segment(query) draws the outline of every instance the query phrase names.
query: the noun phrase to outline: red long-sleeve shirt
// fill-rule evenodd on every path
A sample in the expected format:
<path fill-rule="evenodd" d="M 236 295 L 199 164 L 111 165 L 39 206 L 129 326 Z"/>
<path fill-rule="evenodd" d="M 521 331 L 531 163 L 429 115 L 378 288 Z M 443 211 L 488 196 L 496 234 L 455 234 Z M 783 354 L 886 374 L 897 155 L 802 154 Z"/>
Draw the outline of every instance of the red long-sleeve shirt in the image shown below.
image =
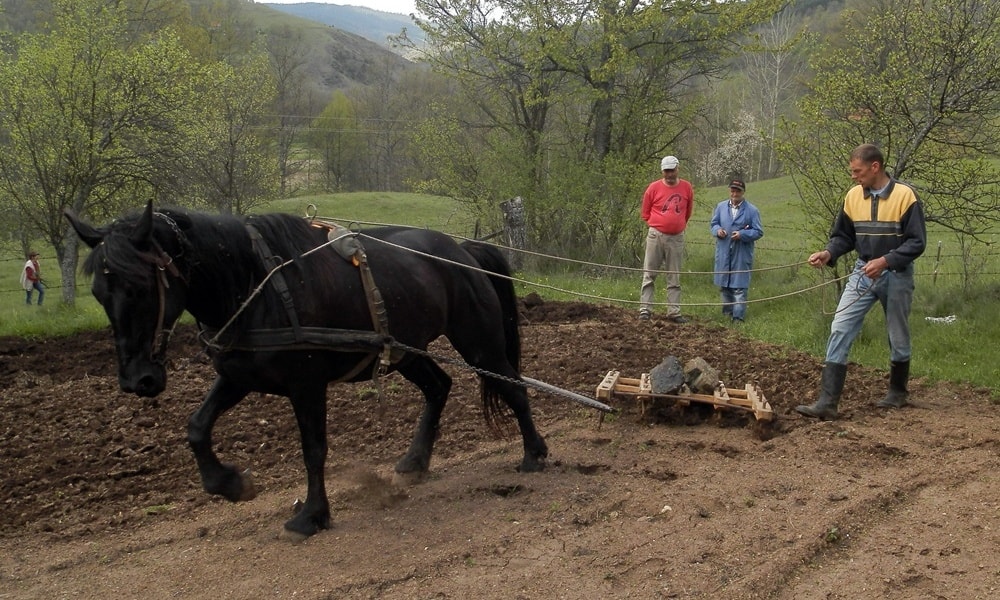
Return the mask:
<path fill-rule="evenodd" d="M 641 214 L 642 218 L 649 226 L 669 235 L 679 234 L 684 231 L 693 211 L 693 188 L 688 181 L 681 179 L 673 186 L 668 186 L 662 178 L 649 184 L 643 196 Z"/>

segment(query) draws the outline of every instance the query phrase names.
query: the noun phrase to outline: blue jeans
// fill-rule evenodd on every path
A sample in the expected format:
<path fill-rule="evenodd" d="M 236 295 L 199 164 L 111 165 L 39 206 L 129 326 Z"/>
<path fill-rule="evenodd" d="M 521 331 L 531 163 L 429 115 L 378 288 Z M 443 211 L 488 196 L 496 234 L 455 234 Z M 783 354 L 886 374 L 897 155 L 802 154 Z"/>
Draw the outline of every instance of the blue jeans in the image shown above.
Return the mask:
<path fill-rule="evenodd" d="M 722 310 L 723 314 L 739 320 L 744 320 L 747 308 L 747 288 L 735 288 L 721 287 L 721 294 Z"/>
<path fill-rule="evenodd" d="M 898 271 L 885 271 L 875 280 L 868 278 L 861 270 L 865 263 L 859 260 L 848 280 L 831 325 L 831 332 L 826 353 L 826 361 L 839 364 L 847 364 L 849 350 L 862 328 L 864 318 L 877 301 L 881 303 L 885 315 L 890 349 L 890 359 L 894 362 L 905 362 L 910 360 L 911 344 L 908 320 L 913 298 L 914 285 L 912 264 Z"/>
<path fill-rule="evenodd" d="M 38 301 L 37 303 L 39 306 L 43 304 L 44 294 L 45 289 L 44 285 L 40 282 L 34 282 L 31 289 L 26 290 L 26 304 L 31 305 L 32 303 L 32 299 L 33 291 L 36 290 L 38 291 Z"/>

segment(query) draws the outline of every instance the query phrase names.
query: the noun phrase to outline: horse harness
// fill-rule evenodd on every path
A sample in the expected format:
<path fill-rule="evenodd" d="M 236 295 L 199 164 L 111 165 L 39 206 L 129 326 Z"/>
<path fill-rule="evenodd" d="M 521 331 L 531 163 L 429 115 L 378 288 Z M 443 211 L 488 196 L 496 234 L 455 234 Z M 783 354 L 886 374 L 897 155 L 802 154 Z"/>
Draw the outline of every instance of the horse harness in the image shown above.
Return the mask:
<path fill-rule="evenodd" d="M 333 222 L 311 218 L 311 224 L 328 230 L 328 242 L 303 254 L 307 255 L 331 244 L 340 256 L 358 267 L 375 331 L 348 330 L 300 326 L 291 293 L 279 270 L 295 260 L 282 262 L 280 257 L 273 255 L 260 233 L 250 223 L 246 224 L 255 252 L 269 273 L 225 325 L 220 330 L 213 330 L 199 323 L 199 338 L 208 350 L 222 352 L 230 350 L 262 351 L 322 348 L 328 350 L 365 353 L 365 357 L 338 381 L 347 381 L 359 374 L 379 355 L 379 362 L 371 376 L 381 398 L 380 377 L 386 373 L 389 365 L 399 360 L 408 352 L 469 369 L 484 377 L 489 377 L 565 396 L 594 407 L 593 401 L 529 378 L 511 378 L 478 368 L 456 359 L 432 354 L 426 350 L 406 345 L 393 339 L 388 331 L 388 320 L 382 296 L 375 283 L 362 244 L 351 231 Z M 282 301 L 289 318 L 290 328 L 246 331 L 224 345 L 219 342 L 224 332 L 270 280 Z M 167 273 L 184 281 L 188 280 L 178 270 L 172 257 L 153 239 L 153 252 L 139 254 L 141 258 L 155 267 L 159 301 L 159 309 L 151 357 L 162 364 L 173 328 L 165 329 L 165 290 L 169 288 Z M 162 213 L 153 213 L 168 223 L 180 240 L 184 237 L 174 221 Z M 602 410 L 612 411 L 608 407 L 597 403 Z"/>
<path fill-rule="evenodd" d="M 158 302 L 158 315 L 153 337 L 150 357 L 152 361 L 161 364 L 165 363 L 166 349 L 176 323 L 169 329 L 164 327 L 166 300 L 165 295 L 166 291 L 170 286 L 167 273 L 181 280 L 187 280 L 181 274 L 174 263 L 173 257 L 166 253 L 155 239 L 152 242 L 152 251 L 140 253 L 139 257 L 155 267 L 154 274 L 157 284 Z M 160 213 L 155 213 L 169 224 L 178 236 L 182 236 L 175 222 L 167 216 Z"/>
<path fill-rule="evenodd" d="M 340 256 L 358 268 L 373 324 L 373 331 L 348 330 L 312 327 L 305 327 L 300 324 L 290 289 L 280 270 L 291 262 L 273 254 L 260 232 L 249 222 L 246 226 L 255 253 L 269 274 L 244 303 L 237 315 L 268 282 L 280 298 L 291 327 L 282 329 L 253 329 L 240 333 L 237 339 L 224 344 L 218 343 L 224 331 L 235 319 L 236 315 L 220 331 L 202 327 L 202 341 L 211 351 L 236 350 L 261 351 L 321 348 L 347 352 L 362 351 L 366 356 L 338 381 L 348 381 L 372 364 L 377 355 L 379 359 L 372 376 L 373 382 L 386 373 L 391 363 L 399 360 L 404 352 L 396 346 L 389 332 L 388 319 L 382 296 L 374 281 L 363 246 L 349 230 L 335 223 L 319 222 L 319 226 L 328 230 L 328 245 L 333 246 Z M 212 334 L 211 339 L 203 337 Z"/>

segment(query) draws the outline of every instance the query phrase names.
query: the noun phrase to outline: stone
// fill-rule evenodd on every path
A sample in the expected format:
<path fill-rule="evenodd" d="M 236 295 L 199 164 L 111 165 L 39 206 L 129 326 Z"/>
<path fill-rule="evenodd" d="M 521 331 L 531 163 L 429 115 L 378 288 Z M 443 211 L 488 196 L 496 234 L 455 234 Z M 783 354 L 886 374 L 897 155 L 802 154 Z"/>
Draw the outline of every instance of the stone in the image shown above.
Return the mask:
<path fill-rule="evenodd" d="M 650 371 L 650 383 L 652 392 L 658 394 L 673 394 L 680 390 L 685 382 L 685 377 L 684 372 L 678 359 L 672 356 L 668 356 L 658 365 Z"/>
<path fill-rule="evenodd" d="M 688 361 L 684 366 L 684 371 L 687 383 L 692 392 L 703 394 L 712 394 L 714 391 L 719 381 L 719 374 L 718 370 L 711 366 L 702 357 L 697 357 Z"/>

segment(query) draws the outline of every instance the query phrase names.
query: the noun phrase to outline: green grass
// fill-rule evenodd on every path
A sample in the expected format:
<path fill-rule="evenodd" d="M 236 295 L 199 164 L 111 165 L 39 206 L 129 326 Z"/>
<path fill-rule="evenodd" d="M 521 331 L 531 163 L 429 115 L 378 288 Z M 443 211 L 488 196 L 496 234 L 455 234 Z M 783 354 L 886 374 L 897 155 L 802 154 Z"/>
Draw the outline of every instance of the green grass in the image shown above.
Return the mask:
<path fill-rule="evenodd" d="M 40 307 L 36 305 L 27 306 L 24 301 L 24 292 L 18 289 L 18 279 L 5 274 L 0 280 L 3 291 L 0 295 L 0 335 L 30 338 L 60 337 L 83 331 L 108 327 L 107 318 L 101 308 L 86 290 L 86 295 L 78 295 L 76 305 L 69 306 L 61 302 L 58 280 L 52 279 L 46 292 L 44 305 Z M 36 292 L 32 302 L 38 301 Z"/>
<path fill-rule="evenodd" d="M 305 216 L 314 214 L 318 217 L 335 220 L 343 225 L 398 224 L 439 230 L 469 236 L 474 230 L 474 221 L 462 208 L 460 203 L 450 199 L 420 194 L 371 192 L 301 196 L 272 202 L 267 210 L 274 212 L 286 212 Z"/>
<path fill-rule="evenodd" d="M 1000 335 L 1000 286 L 998 250 L 981 244 L 964 257 L 953 235 L 930 227 L 930 249 L 917 262 L 917 285 L 911 319 L 914 352 L 912 375 L 931 379 L 967 382 L 990 389 L 995 402 L 1000 400 L 997 368 L 991 352 L 985 352 Z M 747 197 L 761 209 L 766 236 L 757 244 L 756 269 L 773 268 L 753 274 L 748 320 L 740 329 L 746 336 L 822 357 L 839 294 L 835 285 L 804 291 L 833 278 L 830 269 L 817 270 L 803 264 L 809 253 L 822 247 L 825 241 L 812 237 L 802 208 L 788 178 L 765 182 L 751 182 Z M 431 228 L 462 236 L 471 236 L 476 224 L 455 200 L 415 194 L 353 193 L 297 197 L 272 203 L 268 209 L 305 215 L 310 204 L 316 205 L 318 216 L 348 224 L 389 223 Z M 0 335 L 35 337 L 67 335 L 80 330 L 108 327 L 105 316 L 89 294 L 89 282 L 80 280 L 75 308 L 61 304 L 58 271 L 51 249 L 40 246 L 43 272 L 49 284 L 45 307 L 25 306 L 17 275 L 24 260 L 15 251 L 5 251 L 0 259 Z M 637 310 L 641 274 L 633 264 L 626 268 L 576 264 L 558 260 L 531 257 L 532 270 L 517 274 L 519 295 L 535 292 L 547 299 L 610 303 Z M 695 215 L 689 225 L 682 281 L 684 312 L 702 322 L 728 326 L 718 306 L 719 298 L 711 276 L 714 245 L 707 228 L 713 206 L 728 195 L 724 188 L 699 189 Z M 849 357 L 852 362 L 879 368 L 887 368 L 888 348 L 882 312 L 876 307 L 869 315 Z M 954 323 L 934 323 L 926 318 L 956 315 Z M 662 278 L 657 284 L 657 300 L 664 300 Z"/>

